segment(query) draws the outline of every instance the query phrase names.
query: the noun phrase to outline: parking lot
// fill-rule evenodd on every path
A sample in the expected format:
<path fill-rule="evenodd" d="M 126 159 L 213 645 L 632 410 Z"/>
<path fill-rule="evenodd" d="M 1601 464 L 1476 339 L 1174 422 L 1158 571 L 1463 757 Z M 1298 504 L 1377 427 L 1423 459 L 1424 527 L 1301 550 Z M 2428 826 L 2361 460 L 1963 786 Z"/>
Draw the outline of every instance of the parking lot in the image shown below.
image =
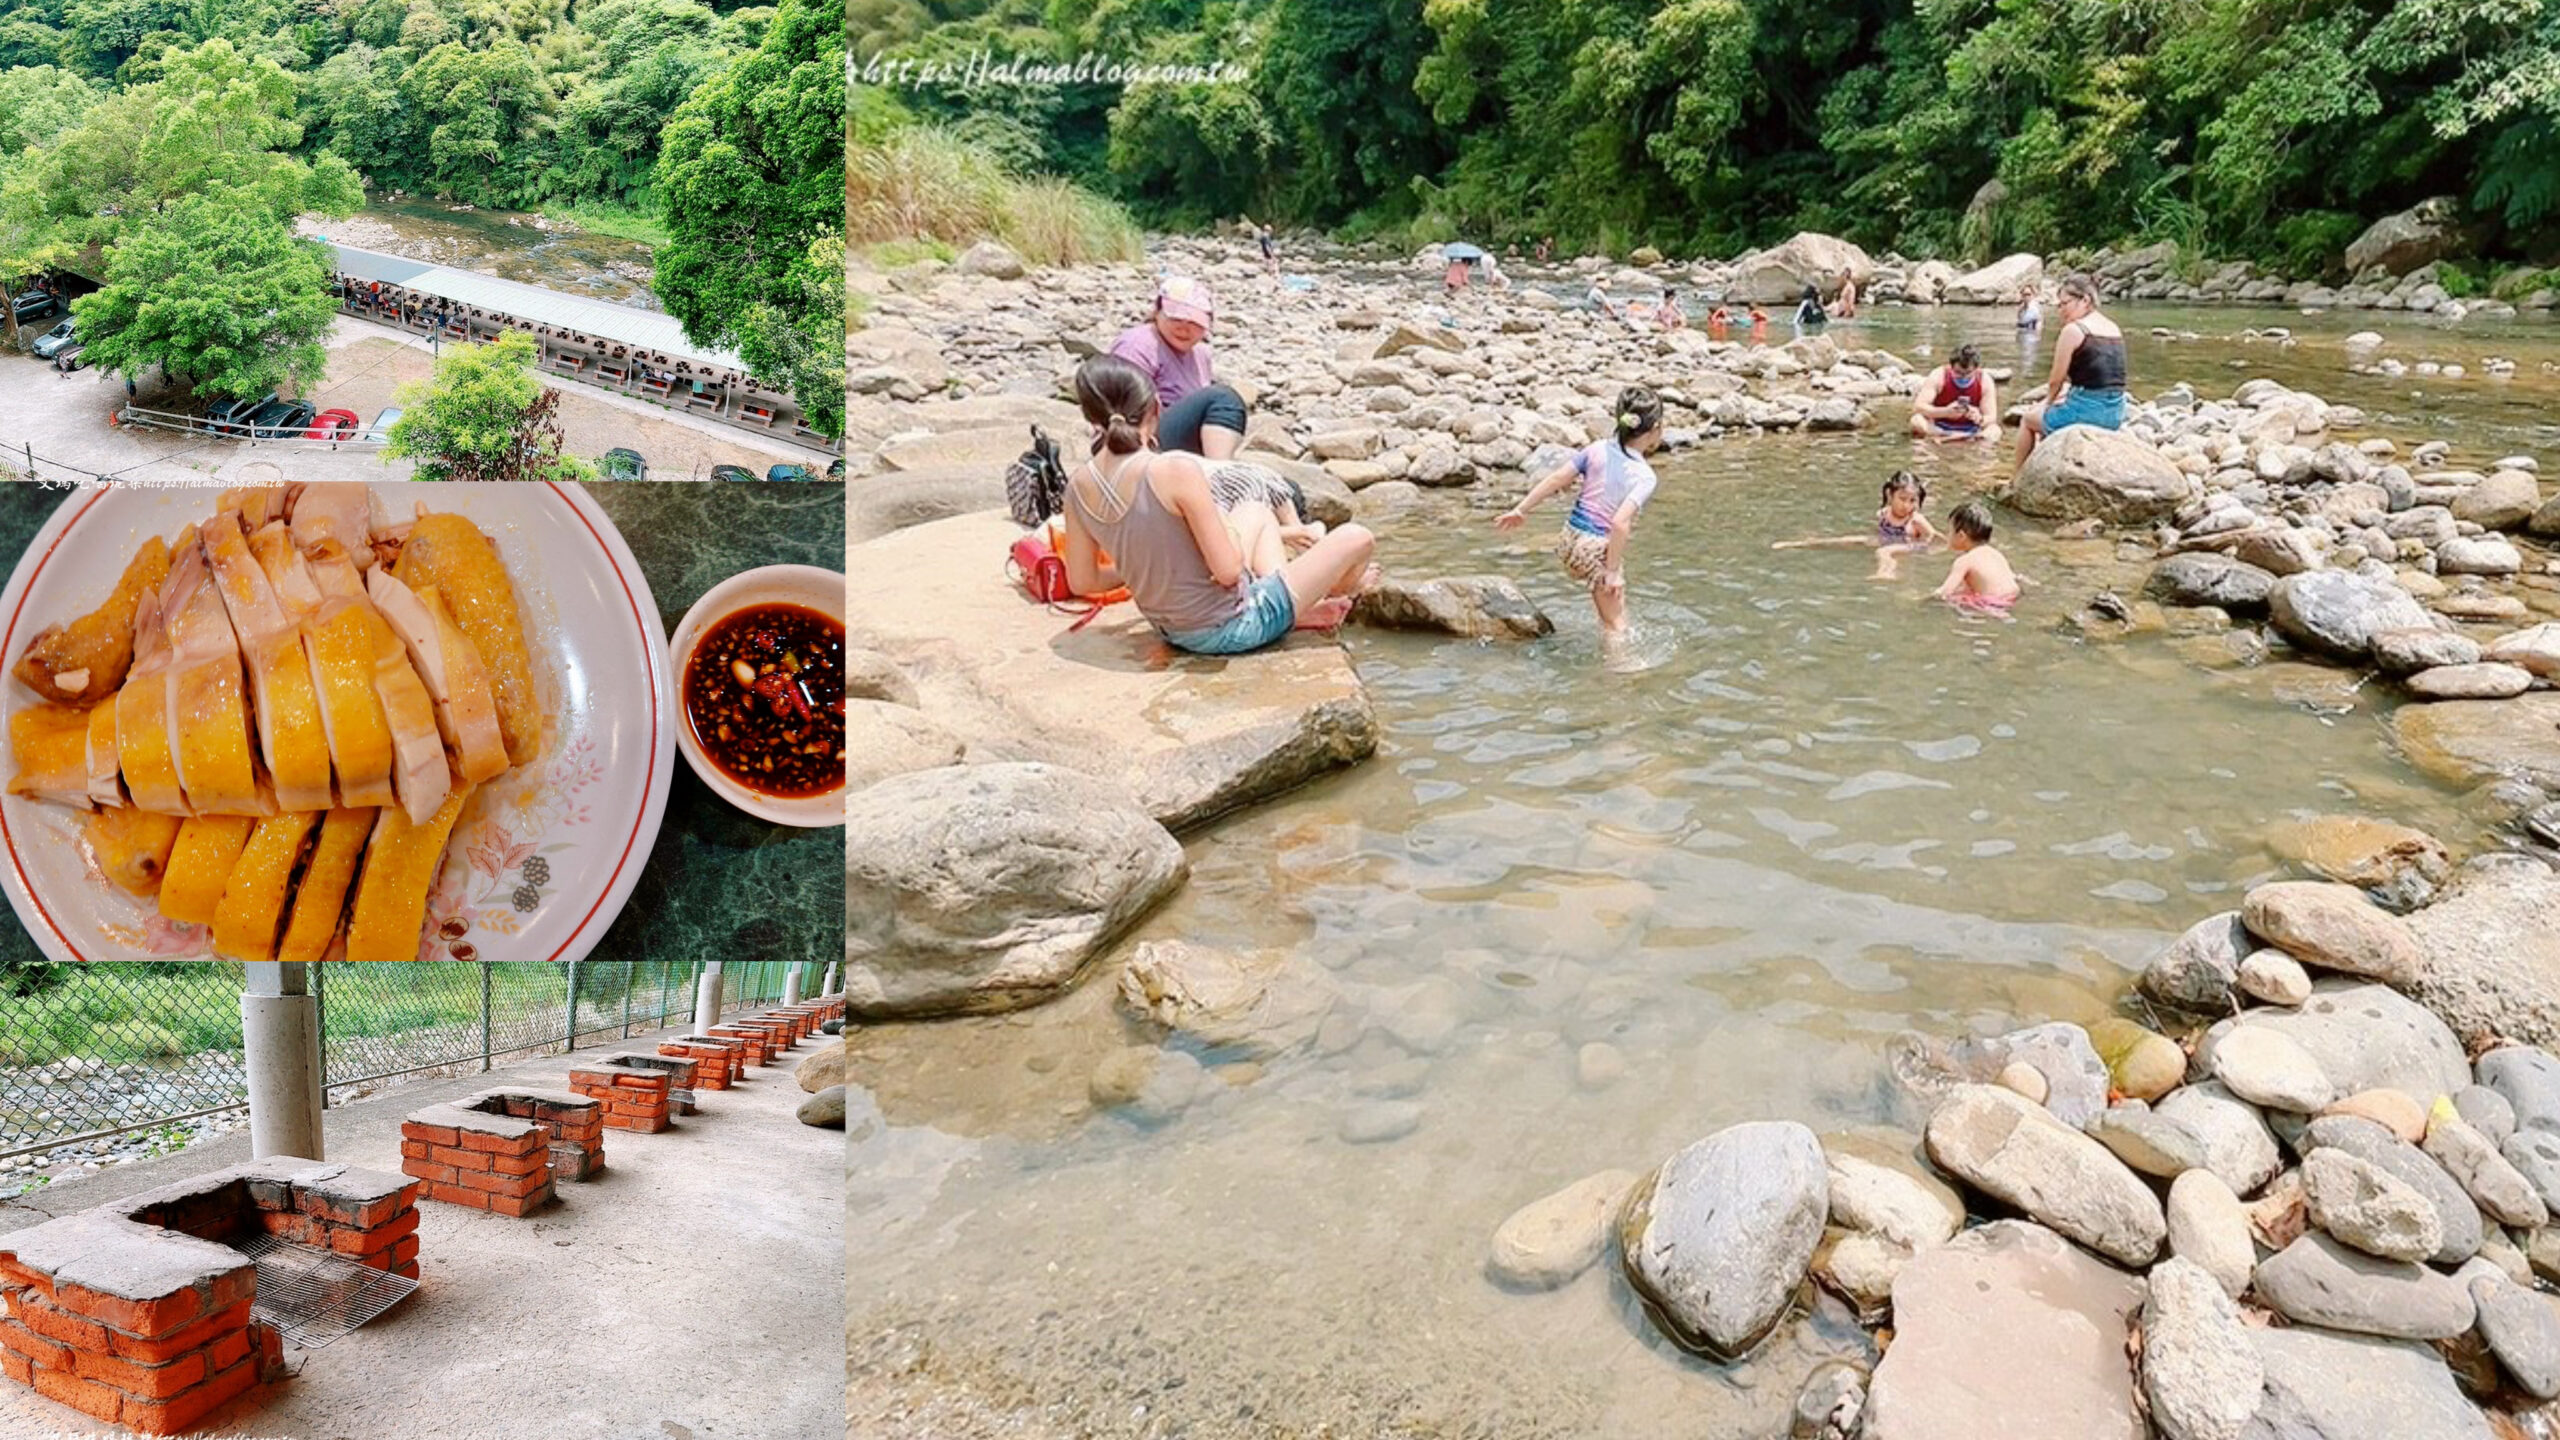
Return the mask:
<path fill-rule="evenodd" d="M 240 479 L 252 463 L 272 464 L 287 479 L 406 479 L 412 468 L 407 461 L 387 461 L 374 448 L 331 448 L 318 442 L 214 440 L 200 435 L 118 427 L 109 422 L 126 397 L 122 379 L 87 369 L 64 376 L 33 356 L 0 353 L 0 463 L 24 470 L 31 449 L 42 479 L 107 474 L 130 480 L 224 482 Z M 557 411 L 567 452 L 592 460 L 617 446 L 636 450 L 648 460 L 652 479 L 705 478 L 714 463 L 742 464 L 760 476 L 770 464 L 792 460 L 822 471 L 831 456 L 626 397 L 545 375 L 561 398 Z M 342 315 L 333 327 L 326 378 L 307 398 L 317 409 L 353 409 L 369 424 L 404 382 L 428 379 L 433 359 L 424 340 Z M 152 408 L 182 409 L 175 396 L 143 393 L 140 403 Z"/>

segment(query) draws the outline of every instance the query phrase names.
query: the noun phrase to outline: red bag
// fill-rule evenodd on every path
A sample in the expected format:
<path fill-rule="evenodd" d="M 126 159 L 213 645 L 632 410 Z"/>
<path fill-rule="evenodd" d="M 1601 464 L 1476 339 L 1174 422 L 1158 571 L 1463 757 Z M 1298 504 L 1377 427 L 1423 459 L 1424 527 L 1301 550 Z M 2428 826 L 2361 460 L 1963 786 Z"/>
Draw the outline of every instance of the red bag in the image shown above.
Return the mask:
<path fill-rule="evenodd" d="M 1082 611 L 1074 611 L 1074 603 L 1083 597 L 1076 596 L 1069 581 L 1064 561 L 1055 551 L 1044 533 L 1030 533 L 1017 538 L 1010 547 L 1009 563 L 1019 581 L 1032 598 L 1053 609 L 1079 614 L 1070 631 L 1079 630 L 1098 616 L 1106 605 L 1126 595 L 1125 589 L 1087 601 Z"/>

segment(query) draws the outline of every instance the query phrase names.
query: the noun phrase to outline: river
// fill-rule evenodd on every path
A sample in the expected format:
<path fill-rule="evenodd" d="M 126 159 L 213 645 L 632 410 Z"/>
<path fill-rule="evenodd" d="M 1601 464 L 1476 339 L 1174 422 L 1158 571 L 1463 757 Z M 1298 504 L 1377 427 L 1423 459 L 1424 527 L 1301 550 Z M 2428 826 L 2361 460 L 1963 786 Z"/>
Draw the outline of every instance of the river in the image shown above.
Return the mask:
<path fill-rule="evenodd" d="M 1789 1398 L 1817 1355 L 1865 1353 L 1866 1339 L 1827 1301 L 1737 1367 L 1708 1364 L 1663 1340 L 1607 1266 L 1549 1294 L 1508 1293 L 1483 1273 L 1488 1237 L 1513 1209 L 1603 1167 L 1644 1171 L 1687 1142 L 1740 1119 L 1797 1118 L 1821 1131 L 1918 1124 L 1885 1065 L 1897 1032 L 1964 1033 L 2104 1014 L 2173 934 L 2286 868 L 2268 836 L 2286 818 L 2366 813 L 2420 826 L 2463 853 L 2501 843 L 2492 806 L 2424 779 L 2392 753 L 2388 693 L 2343 671 L 2282 660 L 2242 666 L 2214 633 L 2088 638 L 2066 621 L 2095 590 L 2136 595 L 2148 562 L 2006 522 L 1998 538 L 2035 586 L 2011 623 L 1957 617 L 1921 599 L 1945 570 L 1942 553 L 1878 583 L 1863 553 L 1769 550 L 1773 540 L 1866 529 L 1887 473 L 1918 470 L 1935 519 L 2007 473 L 2006 448 L 1914 446 L 1889 402 L 1870 433 L 1719 440 L 1669 458 L 1629 563 L 1640 669 L 1603 669 L 1589 607 L 1535 541 L 1496 535 L 1489 523 L 1525 480 L 1436 493 L 1380 525 L 1384 558 L 1402 572 L 1511 574 L 1559 622 L 1556 636 L 1520 647 L 1346 631 L 1382 724 L 1380 752 L 1364 765 L 1193 837 L 1191 882 L 1136 935 L 1293 950 L 1327 968 L 1346 996 L 1319 1046 L 1263 1065 L 1212 1064 L 1200 1098 L 1162 1124 L 1093 1109 L 1086 1088 L 1097 1061 L 1139 1036 L 1113 1005 L 1110 963 L 1066 1000 L 1017 1016 L 865 1028 L 853 1045 L 849 1207 L 853 1434 L 1181 1437 L 1724 1437 L 1784 1434 Z M 2560 329 L 2541 321 L 2453 326 L 2375 314 L 2124 307 L 2137 393 L 2183 379 L 2210 398 L 2260 374 L 2369 411 L 2368 434 L 2452 441 L 2457 466 L 2553 449 Z M 1832 335 L 1917 356 L 1974 339 L 1990 363 L 2041 374 L 2002 311 L 1887 311 Z M 2350 374 L 2345 335 L 2369 327 L 2389 337 L 2381 354 L 2465 365 L 2462 380 Z M 1420 1126 L 1387 1143 L 1349 1144 L 1344 1119 L 1382 1096 L 1420 1101 Z M 2560 593 L 2524 590 L 2541 620 L 2560 615 Z M 1585 1073 L 1594 1043 L 1625 1063 Z M 2243 335 L 2280 324 L 2297 344 Z"/>

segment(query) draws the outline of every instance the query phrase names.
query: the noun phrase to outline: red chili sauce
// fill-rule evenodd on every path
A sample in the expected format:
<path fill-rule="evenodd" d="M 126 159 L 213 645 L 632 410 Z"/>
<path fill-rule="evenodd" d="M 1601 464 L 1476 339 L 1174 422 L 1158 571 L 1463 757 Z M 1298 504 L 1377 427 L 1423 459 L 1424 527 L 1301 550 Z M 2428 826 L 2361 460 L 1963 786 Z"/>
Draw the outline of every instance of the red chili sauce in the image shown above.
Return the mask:
<path fill-rule="evenodd" d="M 846 775 L 843 625 L 814 610 L 788 603 L 752 606 L 718 620 L 700 637 L 687 664 L 682 691 L 687 721 L 701 750 L 731 779 L 758 793 L 787 798 L 817 795 L 843 787 Z"/>

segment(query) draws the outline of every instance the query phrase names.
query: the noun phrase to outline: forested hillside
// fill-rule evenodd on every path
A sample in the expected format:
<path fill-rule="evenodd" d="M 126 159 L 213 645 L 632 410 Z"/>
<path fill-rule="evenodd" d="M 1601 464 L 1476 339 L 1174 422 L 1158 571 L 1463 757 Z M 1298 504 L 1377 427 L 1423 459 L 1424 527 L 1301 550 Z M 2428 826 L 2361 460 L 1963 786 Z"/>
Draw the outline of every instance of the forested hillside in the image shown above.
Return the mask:
<path fill-rule="evenodd" d="M 1065 173 L 1171 225 L 1242 214 L 1363 233 L 1394 229 L 1711 254 L 1813 228 L 1915 253 L 1983 254 L 2144 238 L 2316 272 L 2368 221 L 2432 195 L 2457 197 L 2489 253 L 2546 263 L 2560 246 L 2560 5 L 2521 0 L 1143 0 L 853 0 L 854 53 L 957 60 L 977 50 L 1065 58 L 1090 50 L 1141 62 L 1236 62 L 1249 78 L 1226 86 L 889 88 L 856 98 L 857 138 L 915 120 L 947 122 L 1015 165 Z"/>

